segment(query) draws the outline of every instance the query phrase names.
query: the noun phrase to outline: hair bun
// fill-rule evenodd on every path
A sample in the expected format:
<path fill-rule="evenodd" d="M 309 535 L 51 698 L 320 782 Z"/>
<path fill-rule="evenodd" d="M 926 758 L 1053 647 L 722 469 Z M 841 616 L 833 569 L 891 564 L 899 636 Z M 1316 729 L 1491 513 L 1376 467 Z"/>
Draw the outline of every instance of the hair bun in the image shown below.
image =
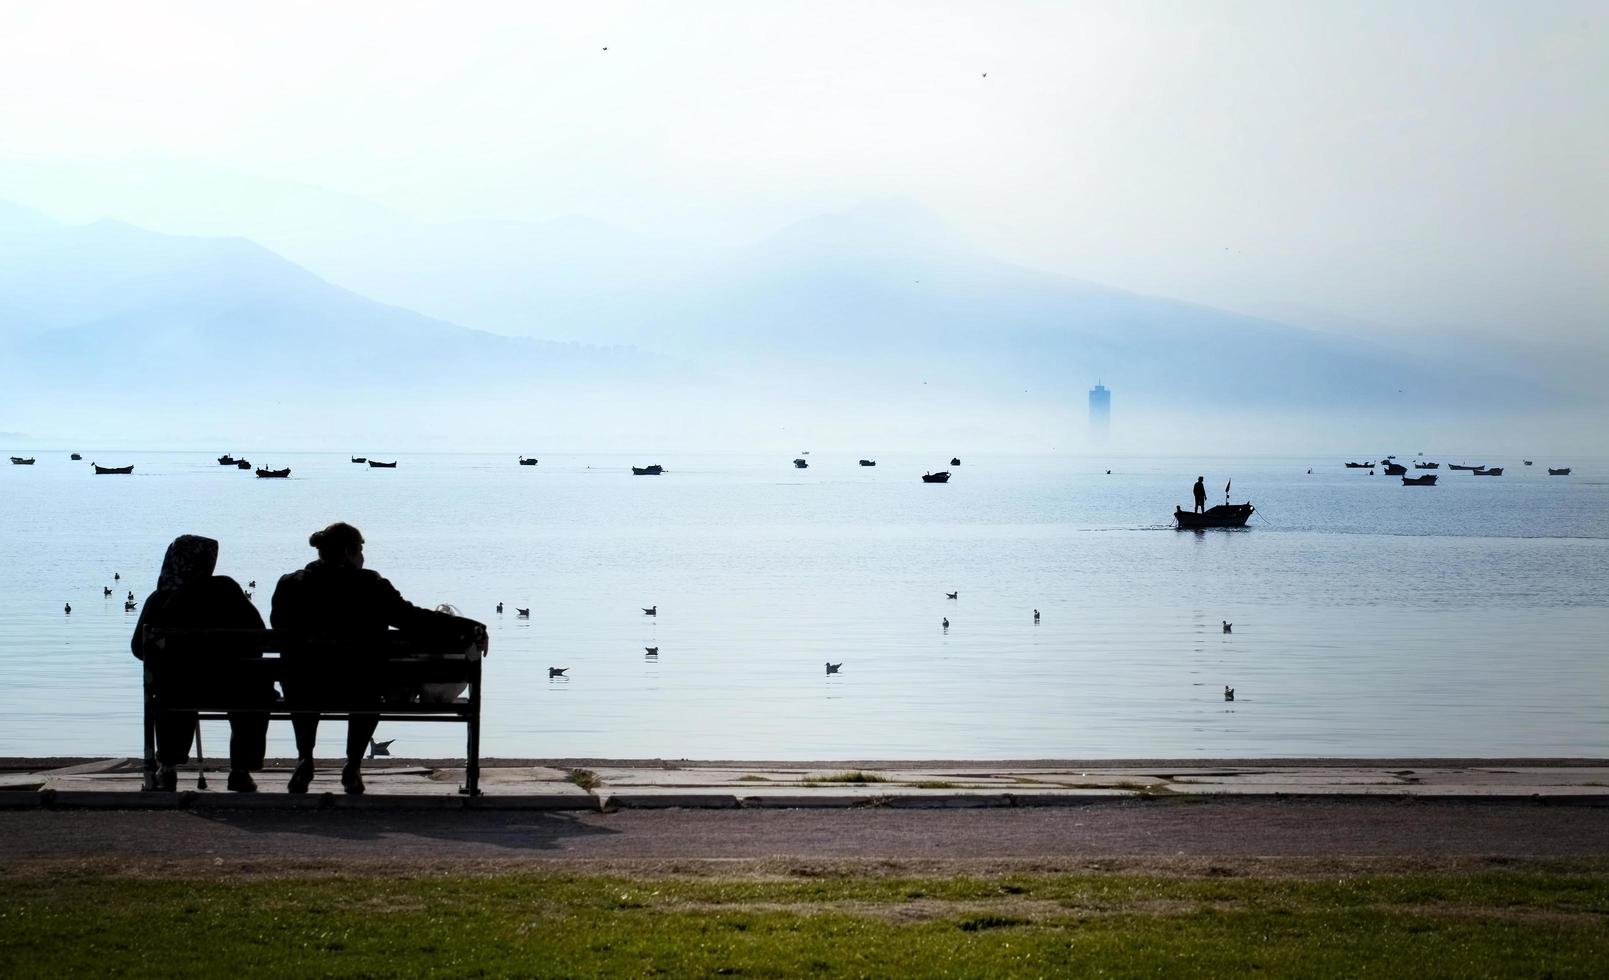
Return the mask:
<path fill-rule="evenodd" d="M 319 530 L 312 533 L 309 538 L 309 542 L 310 546 L 316 549 L 320 548 L 322 542 L 326 539 L 326 534 L 324 530 Z"/>

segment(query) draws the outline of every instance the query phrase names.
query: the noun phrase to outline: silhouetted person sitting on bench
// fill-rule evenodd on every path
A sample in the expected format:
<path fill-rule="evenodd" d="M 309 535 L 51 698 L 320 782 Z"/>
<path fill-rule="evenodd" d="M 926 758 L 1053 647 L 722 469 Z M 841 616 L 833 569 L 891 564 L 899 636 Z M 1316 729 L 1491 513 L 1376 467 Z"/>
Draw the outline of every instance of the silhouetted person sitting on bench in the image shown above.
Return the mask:
<path fill-rule="evenodd" d="M 316 712 L 296 712 L 297 706 L 335 700 L 346 705 L 373 704 L 378 709 L 385 678 L 376 675 L 375 642 L 392 626 L 407 631 L 443 632 L 455 629 L 462 619 L 409 604 L 389 582 L 374 571 L 364 569 L 363 537 L 356 527 L 337 522 L 311 535 L 309 543 L 318 550 L 320 558 L 280 579 L 273 595 L 271 618 L 273 628 L 315 642 L 314 653 L 290 653 L 296 661 L 287 695 L 299 758 L 287 788 L 290 793 L 305 793 L 314 775 L 314 754 L 319 716 Z M 377 714 L 350 714 L 346 744 L 346 763 L 340 778 L 346 793 L 362 794 L 361 761 L 378 723 Z"/>
<path fill-rule="evenodd" d="M 271 684 L 236 679 L 234 683 L 214 663 L 187 668 L 182 662 L 154 663 L 143 644 L 144 628 L 264 629 L 261 616 L 233 578 L 213 575 L 220 546 L 216 540 L 194 535 L 181 535 L 171 543 L 165 554 L 156 590 L 144 602 L 131 643 L 134 656 L 161 668 L 157 699 L 169 703 L 183 703 L 198 691 L 194 678 L 198 671 L 215 680 L 222 672 L 229 704 L 267 706 L 273 697 Z M 268 720 L 267 712 L 231 711 L 230 772 L 227 785 L 231 791 L 254 792 L 257 786 L 249 773 L 263 768 Z M 177 766 L 186 761 L 197 724 L 196 712 L 160 712 L 155 730 L 158 762 L 157 787 L 168 792 L 177 789 Z"/>
<path fill-rule="evenodd" d="M 1205 508 L 1206 494 L 1204 483 L 1204 476 L 1199 476 L 1193 488 L 1196 513 L 1203 513 Z"/>

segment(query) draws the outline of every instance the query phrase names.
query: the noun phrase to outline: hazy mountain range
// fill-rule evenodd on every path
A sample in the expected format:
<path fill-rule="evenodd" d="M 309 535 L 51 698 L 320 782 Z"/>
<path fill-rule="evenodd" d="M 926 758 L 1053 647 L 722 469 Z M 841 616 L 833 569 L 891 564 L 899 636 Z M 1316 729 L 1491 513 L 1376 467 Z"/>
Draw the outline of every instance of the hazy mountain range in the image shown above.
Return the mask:
<path fill-rule="evenodd" d="M 92 438 L 109 413 L 166 441 L 252 435 L 317 443 L 376 433 L 432 445 L 521 439 L 640 444 L 672 434 L 695 445 L 754 444 L 785 431 L 854 438 L 857 425 L 889 439 L 944 425 L 980 441 L 1015 433 L 1018 445 L 1077 444 L 1086 389 L 1098 379 L 1116 391 L 1118 416 L 1149 420 L 1297 416 L 1365 426 L 1412 415 L 1449 423 L 1485 412 L 1532 413 L 1577 408 L 1591 395 L 1541 378 L 1511 351 L 1476 344 L 1394 349 L 1350 337 L 1123 291 L 1001 262 L 962 240 L 931 214 L 896 202 L 801 221 L 748 248 L 717 250 L 645 238 L 593 221 L 419 223 L 377 210 L 345 223 L 342 234 L 284 239 L 297 262 L 247 238 L 167 235 L 111 220 L 73 226 L 0 203 L 0 430 Z"/>

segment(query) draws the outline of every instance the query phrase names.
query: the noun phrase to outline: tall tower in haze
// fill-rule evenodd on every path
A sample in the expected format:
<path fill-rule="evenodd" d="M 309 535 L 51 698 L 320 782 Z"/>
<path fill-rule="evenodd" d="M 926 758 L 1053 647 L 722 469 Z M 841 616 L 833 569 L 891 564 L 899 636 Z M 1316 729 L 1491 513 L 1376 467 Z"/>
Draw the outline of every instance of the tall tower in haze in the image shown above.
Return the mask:
<path fill-rule="evenodd" d="M 1090 430 L 1095 437 L 1103 439 L 1108 435 L 1110 422 L 1110 408 L 1111 392 L 1100 383 L 1089 391 L 1088 401 Z"/>

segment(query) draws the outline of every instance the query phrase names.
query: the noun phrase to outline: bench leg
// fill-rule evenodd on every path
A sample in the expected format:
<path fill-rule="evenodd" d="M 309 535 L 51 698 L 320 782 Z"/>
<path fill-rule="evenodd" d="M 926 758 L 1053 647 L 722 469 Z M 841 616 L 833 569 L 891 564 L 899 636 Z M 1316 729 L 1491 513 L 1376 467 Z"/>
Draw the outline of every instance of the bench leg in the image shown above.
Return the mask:
<path fill-rule="evenodd" d="M 464 786 L 459 789 L 461 793 L 471 796 L 477 796 L 481 794 L 478 788 L 479 766 L 479 718 L 474 718 L 468 724 L 467 748 L 466 757 L 466 781 Z"/>
<path fill-rule="evenodd" d="M 144 749 L 142 791 L 154 791 L 158 789 L 157 778 L 157 762 L 155 748 L 155 721 L 150 692 L 146 691 L 143 701 L 142 723 L 143 727 L 143 748 Z"/>

